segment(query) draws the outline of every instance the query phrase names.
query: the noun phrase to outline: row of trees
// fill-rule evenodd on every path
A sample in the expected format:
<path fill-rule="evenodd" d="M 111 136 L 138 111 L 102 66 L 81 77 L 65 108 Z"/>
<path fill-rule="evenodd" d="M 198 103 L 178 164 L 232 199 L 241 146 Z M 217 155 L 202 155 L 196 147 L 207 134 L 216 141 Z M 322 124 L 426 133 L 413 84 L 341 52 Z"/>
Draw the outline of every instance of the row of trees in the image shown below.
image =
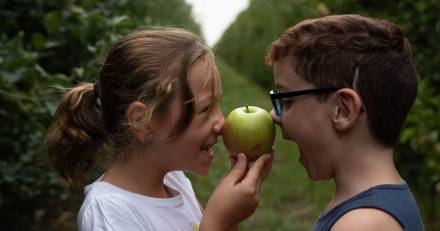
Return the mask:
<path fill-rule="evenodd" d="M 14 1 L 0 1 L 0 143 L 1 150 L 0 163 L 0 214 L 3 228 L 20 230 L 39 227 L 46 225 L 47 229 L 63 229 L 49 224 L 64 223 L 63 210 L 70 210 L 61 206 L 78 205 L 81 199 L 82 192 L 72 193 L 54 172 L 47 163 L 42 145 L 46 131 L 51 121 L 61 93 L 60 88 L 73 85 L 82 81 L 95 81 L 101 60 L 95 57 L 102 57 L 109 45 L 125 33 L 139 27 L 149 27 L 165 25 L 183 26 L 200 34 L 200 28 L 191 15 L 191 7 L 182 0 L 146 0 L 142 1 L 114 0 L 101 1 L 97 0 L 12 0 Z"/>
<path fill-rule="evenodd" d="M 403 132 L 395 155 L 399 169 L 405 179 L 411 184 L 422 209 L 425 220 L 432 230 L 440 229 L 440 222 L 436 218 L 440 215 L 437 211 L 440 207 L 440 142 L 439 138 L 440 126 L 440 71 L 438 67 L 440 60 L 440 44 L 438 40 L 440 33 L 440 1 L 424 0 L 402 0 L 398 1 L 386 0 L 312 0 L 308 1 L 298 0 L 251 0 L 249 8 L 240 14 L 237 19 L 227 30 L 216 46 L 216 51 L 219 56 L 246 76 L 251 78 L 267 89 L 272 88 L 272 71 L 264 64 L 264 57 L 269 44 L 281 35 L 287 28 L 304 19 L 318 17 L 333 14 L 355 13 L 373 17 L 387 19 L 396 23 L 403 28 L 413 47 L 413 54 L 420 77 L 419 93 L 408 119 Z"/>
<path fill-rule="evenodd" d="M 45 225 L 48 230 L 57 228 L 48 224 L 65 223 L 63 210 L 70 210 L 59 205 L 78 205 L 82 192 L 71 192 L 46 162 L 42 143 L 56 107 L 62 88 L 83 81 L 92 81 L 96 79 L 102 57 L 108 46 L 123 34 L 141 26 L 148 27 L 166 25 L 184 26 L 200 34 L 200 28 L 191 16 L 191 7 L 182 0 L 105 0 L 13 0 L 0 2 L 0 145 L 2 154 L 0 158 L 0 213 L 3 228 L 20 230 Z M 433 230 L 440 228 L 440 224 L 435 219 L 440 202 L 436 186 L 440 189 L 440 149 L 439 134 L 440 120 L 438 116 L 440 105 L 440 70 L 435 65 L 440 62 L 440 44 L 435 41 L 440 36 L 440 2 L 429 0 L 402 0 L 398 1 L 360 0 L 251 0 L 249 7 L 226 32 L 216 47 L 217 54 L 241 72 L 269 89 L 272 83 L 272 71 L 264 64 L 265 48 L 287 28 L 302 19 L 338 13 L 356 13 L 389 19 L 402 26 L 413 45 L 413 52 L 421 79 L 418 98 L 410 114 L 397 149 L 396 157 L 400 170 L 407 181 L 412 185 L 423 210 L 424 217 Z"/>

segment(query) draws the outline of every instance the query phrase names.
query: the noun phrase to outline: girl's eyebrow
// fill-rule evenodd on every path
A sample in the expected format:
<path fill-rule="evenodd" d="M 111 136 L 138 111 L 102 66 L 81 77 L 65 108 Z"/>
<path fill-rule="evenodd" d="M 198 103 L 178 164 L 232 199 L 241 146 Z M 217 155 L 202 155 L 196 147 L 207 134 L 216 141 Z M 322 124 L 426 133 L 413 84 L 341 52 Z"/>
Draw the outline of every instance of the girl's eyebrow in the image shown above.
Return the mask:
<path fill-rule="evenodd" d="M 222 96 L 221 94 L 217 95 L 213 95 L 215 94 L 207 96 L 197 99 L 196 101 L 195 99 L 196 103 L 196 104 L 200 104 L 205 102 L 208 101 L 211 105 L 211 103 L 215 103 L 216 100 L 221 100 Z"/>
<path fill-rule="evenodd" d="M 190 99 L 186 101 L 182 102 L 185 104 L 192 103 L 192 102 L 196 102 L 195 98 L 191 98 L 193 99 Z"/>
<path fill-rule="evenodd" d="M 211 101 L 212 96 L 205 96 L 207 97 L 200 98 L 196 100 L 194 100 L 198 103 L 204 102 L 207 101 Z"/>

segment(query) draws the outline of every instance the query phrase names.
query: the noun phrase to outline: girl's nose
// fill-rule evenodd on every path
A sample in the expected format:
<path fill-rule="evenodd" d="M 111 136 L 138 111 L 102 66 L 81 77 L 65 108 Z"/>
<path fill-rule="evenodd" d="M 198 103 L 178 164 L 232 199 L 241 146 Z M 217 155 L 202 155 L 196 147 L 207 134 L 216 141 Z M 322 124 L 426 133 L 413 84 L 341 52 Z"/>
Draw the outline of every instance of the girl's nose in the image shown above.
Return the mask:
<path fill-rule="evenodd" d="M 214 124 L 213 129 L 214 133 L 217 134 L 221 134 L 222 132 L 223 126 L 225 121 L 224 116 L 220 108 L 218 111 L 217 109 L 216 117 L 217 117 Z"/>
<path fill-rule="evenodd" d="M 273 109 L 270 111 L 270 114 L 273 120 L 276 124 L 281 125 L 281 118 L 277 116 Z"/>

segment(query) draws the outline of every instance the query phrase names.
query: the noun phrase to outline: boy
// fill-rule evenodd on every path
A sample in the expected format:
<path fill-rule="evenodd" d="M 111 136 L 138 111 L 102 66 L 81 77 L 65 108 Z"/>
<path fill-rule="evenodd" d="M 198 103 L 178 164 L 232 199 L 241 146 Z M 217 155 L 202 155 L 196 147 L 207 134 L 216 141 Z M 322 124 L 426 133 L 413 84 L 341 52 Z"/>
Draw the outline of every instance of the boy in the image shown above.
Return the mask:
<path fill-rule="evenodd" d="M 271 45 L 266 58 L 269 65 L 273 65 L 274 79 L 277 89 L 270 94 L 274 108 L 271 114 L 275 122 L 281 126 L 284 138 L 296 142 L 300 150 L 299 160 L 312 180 L 334 180 L 336 188 L 332 199 L 315 224 L 312 230 L 400 230 L 417 231 L 424 230 L 420 214 L 413 196 L 406 183 L 399 174 L 393 162 L 393 147 L 397 141 L 406 116 L 415 99 L 417 91 L 417 81 L 416 70 L 411 58 L 410 45 L 403 33 L 397 26 L 389 22 L 356 15 L 338 15 L 303 21 L 290 28 L 276 41 Z"/>

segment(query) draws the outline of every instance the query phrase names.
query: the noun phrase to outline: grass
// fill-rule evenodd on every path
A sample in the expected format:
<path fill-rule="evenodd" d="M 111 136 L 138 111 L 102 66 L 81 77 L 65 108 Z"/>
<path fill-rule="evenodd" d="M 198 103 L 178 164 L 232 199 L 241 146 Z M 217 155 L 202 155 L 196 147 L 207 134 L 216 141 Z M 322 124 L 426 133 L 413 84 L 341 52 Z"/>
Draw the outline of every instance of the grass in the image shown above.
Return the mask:
<path fill-rule="evenodd" d="M 298 151 L 296 145 L 292 142 L 282 140 L 279 127 L 277 127 L 277 136 L 275 144 L 276 151 L 274 164 L 271 173 L 264 183 L 262 187 L 261 197 L 259 206 L 255 214 L 241 225 L 241 230 L 310 230 L 321 210 L 331 198 L 331 193 L 333 189 L 333 185 L 328 182 L 312 182 L 308 179 L 306 171 L 298 162 Z M 247 79 L 235 72 L 223 62 L 218 62 L 221 74 L 223 87 L 222 109 L 225 116 L 233 109 L 247 104 L 261 107 L 270 110 L 271 104 L 267 93 L 261 88 Z M 228 153 L 221 141 L 215 146 L 216 157 L 208 177 L 199 177 L 188 174 L 192 181 L 197 195 L 202 204 L 206 204 L 209 197 L 219 180 L 229 168 L 229 164 L 227 159 Z"/>

